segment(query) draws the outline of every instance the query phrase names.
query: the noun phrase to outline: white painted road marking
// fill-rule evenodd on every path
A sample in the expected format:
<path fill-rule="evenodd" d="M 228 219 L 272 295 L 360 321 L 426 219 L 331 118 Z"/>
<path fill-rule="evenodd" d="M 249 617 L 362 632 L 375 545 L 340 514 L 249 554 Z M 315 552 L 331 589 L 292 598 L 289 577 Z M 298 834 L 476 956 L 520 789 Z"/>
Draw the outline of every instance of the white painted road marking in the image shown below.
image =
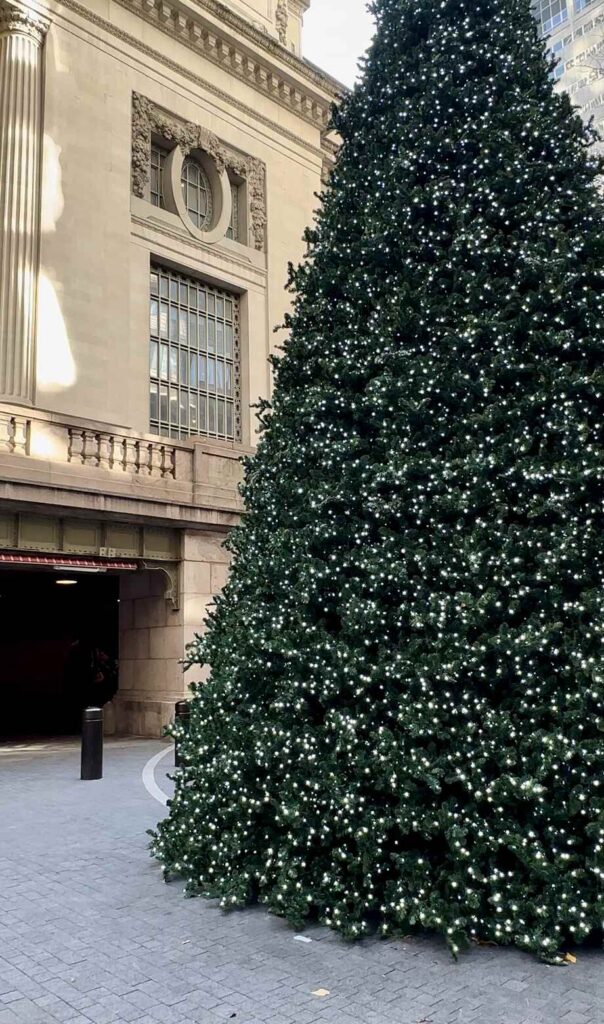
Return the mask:
<path fill-rule="evenodd" d="M 142 774 L 142 781 L 148 793 L 155 799 L 164 806 L 166 807 L 169 797 L 158 785 L 155 779 L 155 770 L 160 761 L 168 755 L 174 749 L 172 744 L 166 744 L 165 748 L 148 760 L 143 769 Z"/>

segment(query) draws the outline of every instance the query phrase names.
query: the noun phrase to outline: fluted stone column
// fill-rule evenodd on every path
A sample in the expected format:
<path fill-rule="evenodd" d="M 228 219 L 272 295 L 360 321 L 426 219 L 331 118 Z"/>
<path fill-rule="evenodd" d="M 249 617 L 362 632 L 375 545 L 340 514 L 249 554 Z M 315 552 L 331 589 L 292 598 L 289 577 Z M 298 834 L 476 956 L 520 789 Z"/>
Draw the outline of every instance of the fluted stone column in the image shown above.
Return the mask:
<path fill-rule="evenodd" d="M 29 405 L 33 399 L 36 310 L 40 223 L 40 164 L 41 160 L 43 79 L 42 47 L 48 23 L 31 10 L 0 0 L 0 400 Z"/>

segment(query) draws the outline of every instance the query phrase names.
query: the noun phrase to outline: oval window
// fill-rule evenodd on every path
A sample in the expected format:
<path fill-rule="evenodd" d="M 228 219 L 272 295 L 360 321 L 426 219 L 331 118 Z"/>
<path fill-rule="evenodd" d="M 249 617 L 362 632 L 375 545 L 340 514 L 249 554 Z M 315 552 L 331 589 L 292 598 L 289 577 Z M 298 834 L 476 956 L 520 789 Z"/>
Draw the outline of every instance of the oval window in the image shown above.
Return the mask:
<path fill-rule="evenodd" d="M 181 178 L 182 192 L 187 212 L 192 222 L 199 230 L 204 231 L 209 229 L 212 221 L 213 207 L 212 193 L 209 179 L 200 163 L 192 157 L 187 157 L 183 164 Z"/>

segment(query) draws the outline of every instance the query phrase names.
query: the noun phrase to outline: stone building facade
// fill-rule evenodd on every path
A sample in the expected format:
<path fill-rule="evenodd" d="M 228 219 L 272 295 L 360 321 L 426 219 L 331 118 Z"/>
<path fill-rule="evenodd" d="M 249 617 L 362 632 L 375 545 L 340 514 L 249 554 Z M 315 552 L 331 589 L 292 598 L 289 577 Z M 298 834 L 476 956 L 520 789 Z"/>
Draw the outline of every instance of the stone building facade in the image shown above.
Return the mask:
<path fill-rule="evenodd" d="M 301 23 L 309 0 L 0 0 L 0 591 L 3 571 L 58 572 L 76 587 L 83 574 L 115 575 L 119 589 L 120 688 L 115 703 L 119 730 L 157 736 L 187 689 L 179 662 L 227 575 L 227 556 L 221 543 L 239 515 L 240 456 L 254 449 L 255 421 L 249 405 L 270 392 L 268 358 L 289 300 L 284 290 L 287 262 L 303 256 L 302 231 L 312 219 L 323 174 L 334 153 L 326 129 L 330 105 L 341 87 L 301 57 Z"/>

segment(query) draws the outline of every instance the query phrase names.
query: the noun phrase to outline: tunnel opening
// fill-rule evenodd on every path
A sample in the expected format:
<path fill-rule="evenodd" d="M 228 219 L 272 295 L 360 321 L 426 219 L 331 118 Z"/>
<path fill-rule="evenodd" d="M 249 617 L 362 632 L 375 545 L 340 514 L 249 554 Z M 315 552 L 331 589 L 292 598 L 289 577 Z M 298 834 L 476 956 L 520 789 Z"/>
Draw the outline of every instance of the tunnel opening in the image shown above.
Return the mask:
<path fill-rule="evenodd" d="M 38 569 L 21 567 L 0 569 L 0 740 L 77 735 L 80 731 L 82 706 L 91 703 L 105 704 L 119 687 L 118 651 L 119 637 L 119 574 L 94 569 L 76 572 L 59 568 Z"/>

